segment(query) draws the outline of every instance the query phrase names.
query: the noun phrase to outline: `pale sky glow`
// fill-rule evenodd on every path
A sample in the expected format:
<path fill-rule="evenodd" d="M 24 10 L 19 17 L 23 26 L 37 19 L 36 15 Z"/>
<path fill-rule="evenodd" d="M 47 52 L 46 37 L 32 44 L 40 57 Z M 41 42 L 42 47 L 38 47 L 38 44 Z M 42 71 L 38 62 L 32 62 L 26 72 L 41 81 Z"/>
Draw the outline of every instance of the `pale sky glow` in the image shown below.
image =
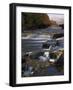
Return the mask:
<path fill-rule="evenodd" d="M 55 21 L 59 24 L 64 24 L 64 15 L 62 14 L 53 14 L 49 13 L 48 15 L 50 19 L 50 20 L 54 20 Z"/>

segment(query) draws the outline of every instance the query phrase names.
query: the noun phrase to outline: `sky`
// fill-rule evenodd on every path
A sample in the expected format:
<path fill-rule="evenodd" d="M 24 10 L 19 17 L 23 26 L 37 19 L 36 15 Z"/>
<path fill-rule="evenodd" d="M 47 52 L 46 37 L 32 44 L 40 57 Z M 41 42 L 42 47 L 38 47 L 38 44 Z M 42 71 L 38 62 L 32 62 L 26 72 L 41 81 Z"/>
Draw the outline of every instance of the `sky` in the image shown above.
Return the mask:
<path fill-rule="evenodd" d="M 55 21 L 59 24 L 64 24 L 64 15 L 62 14 L 50 14 L 52 13 L 48 14 L 48 15 L 50 19 L 50 20 L 54 20 Z"/>

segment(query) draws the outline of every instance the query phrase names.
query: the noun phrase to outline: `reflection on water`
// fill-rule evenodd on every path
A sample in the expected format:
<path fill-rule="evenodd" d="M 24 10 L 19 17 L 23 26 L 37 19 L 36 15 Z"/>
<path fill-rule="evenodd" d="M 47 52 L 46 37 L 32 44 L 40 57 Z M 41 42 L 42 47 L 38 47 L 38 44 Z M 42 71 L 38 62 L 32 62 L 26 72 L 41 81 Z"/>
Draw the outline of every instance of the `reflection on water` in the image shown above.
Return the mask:
<path fill-rule="evenodd" d="M 64 55 L 62 54 L 57 60 L 53 59 L 55 60 L 52 62 L 50 62 L 50 55 L 51 55 L 51 59 L 52 58 L 56 58 L 56 54 L 58 53 L 52 54 L 48 54 L 50 53 L 44 52 L 40 52 L 38 53 L 34 54 L 36 53 L 30 53 L 30 55 L 26 54 L 23 59 L 22 62 L 22 77 L 27 77 L 31 76 L 29 77 L 36 76 L 49 76 L 60 75 L 64 75 Z M 38 58 L 41 56 L 43 58 Z M 60 53 L 62 52 L 57 52 Z M 48 55 L 45 55 L 46 54 Z"/>
<path fill-rule="evenodd" d="M 48 70 L 49 75 L 55 75 L 53 74 L 58 75 L 64 75 L 64 72 L 63 71 L 59 71 L 58 67 L 59 69 L 59 67 L 54 66 L 50 66 L 49 65 Z M 61 69 L 63 68 L 62 66 Z"/>
<path fill-rule="evenodd" d="M 63 67 L 59 67 L 61 68 L 59 70 L 58 67 L 54 66 L 47 66 L 49 67 L 41 68 L 37 68 L 36 66 L 35 70 L 31 67 L 29 67 L 29 70 L 27 70 L 23 71 L 22 77 L 24 77 L 27 76 L 25 77 L 32 76 L 49 76 L 60 75 L 64 75 Z M 31 69 L 31 70 L 30 71 L 30 69 Z"/>

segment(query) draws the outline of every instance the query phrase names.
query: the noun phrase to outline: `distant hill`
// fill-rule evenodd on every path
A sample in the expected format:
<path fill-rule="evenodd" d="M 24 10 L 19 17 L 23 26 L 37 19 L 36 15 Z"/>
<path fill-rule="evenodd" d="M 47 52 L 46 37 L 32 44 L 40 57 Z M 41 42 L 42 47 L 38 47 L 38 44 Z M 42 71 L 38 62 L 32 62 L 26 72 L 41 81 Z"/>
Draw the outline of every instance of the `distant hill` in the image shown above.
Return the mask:
<path fill-rule="evenodd" d="M 55 22 L 57 21 L 51 20 L 50 19 L 51 25 L 52 26 L 60 26 Z"/>

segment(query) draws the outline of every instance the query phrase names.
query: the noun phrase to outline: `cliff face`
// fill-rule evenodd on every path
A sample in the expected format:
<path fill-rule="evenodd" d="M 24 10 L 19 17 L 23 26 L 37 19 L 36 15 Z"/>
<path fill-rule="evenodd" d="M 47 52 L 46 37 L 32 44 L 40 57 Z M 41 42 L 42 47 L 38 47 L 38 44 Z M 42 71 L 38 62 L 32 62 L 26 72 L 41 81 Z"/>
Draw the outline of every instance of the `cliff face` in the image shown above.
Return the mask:
<path fill-rule="evenodd" d="M 47 14 L 43 14 L 39 13 L 38 14 L 34 13 L 22 13 L 22 30 L 25 31 L 23 30 L 28 30 L 32 29 L 32 30 L 40 28 L 46 28 L 51 25 L 51 22 L 49 16 Z"/>
<path fill-rule="evenodd" d="M 51 24 L 51 22 L 49 16 L 47 14 L 43 14 L 41 18 L 42 18 L 42 24 L 44 24 L 46 26 L 50 26 Z"/>

